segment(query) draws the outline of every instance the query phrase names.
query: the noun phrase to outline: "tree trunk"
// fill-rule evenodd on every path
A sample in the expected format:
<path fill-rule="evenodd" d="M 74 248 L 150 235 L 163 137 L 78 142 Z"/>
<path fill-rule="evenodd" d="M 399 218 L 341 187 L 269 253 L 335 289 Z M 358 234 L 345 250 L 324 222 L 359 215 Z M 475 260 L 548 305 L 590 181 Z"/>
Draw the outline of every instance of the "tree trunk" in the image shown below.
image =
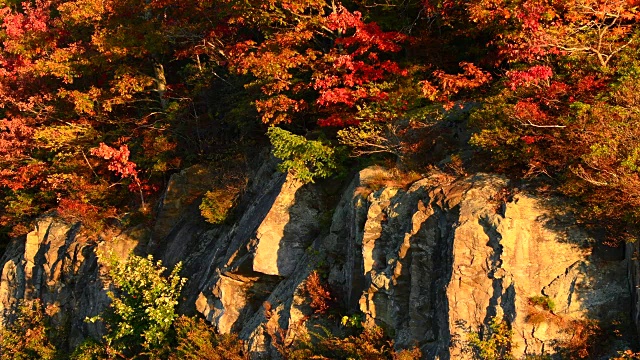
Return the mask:
<path fill-rule="evenodd" d="M 168 102 L 165 97 L 166 89 L 167 82 L 166 84 L 166 79 L 163 65 L 159 61 L 154 61 L 153 64 L 155 76 L 156 88 L 157 93 L 159 97 L 161 106 L 163 110 L 167 110 Z"/>

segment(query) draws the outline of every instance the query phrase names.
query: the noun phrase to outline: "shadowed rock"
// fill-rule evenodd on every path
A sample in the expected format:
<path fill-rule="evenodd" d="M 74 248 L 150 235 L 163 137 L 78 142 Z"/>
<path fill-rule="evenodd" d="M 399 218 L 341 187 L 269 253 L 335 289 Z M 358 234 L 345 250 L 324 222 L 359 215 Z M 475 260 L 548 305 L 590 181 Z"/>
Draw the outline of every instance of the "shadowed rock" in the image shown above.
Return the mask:
<path fill-rule="evenodd" d="M 637 299 L 638 270 L 636 257 L 605 257 L 592 254 L 593 239 L 572 218 L 568 203 L 560 198 L 541 199 L 523 192 L 504 196 L 509 182 L 500 176 L 480 174 L 456 180 L 435 173 L 403 188 L 383 180 L 391 176 L 383 168 L 362 169 L 348 185 L 332 182 L 304 185 L 292 177 L 277 172 L 272 160 L 255 169 L 233 222 L 216 226 L 206 224 L 197 211 L 197 198 L 181 201 L 179 193 L 196 194 L 174 186 L 166 195 L 152 241 L 145 249 L 171 267 L 181 260 L 184 264 L 182 276 L 188 277 L 179 310 L 189 314 L 199 312 L 222 332 L 237 332 L 257 359 L 274 357 L 271 334 L 283 328 L 281 341 L 288 342 L 312 330 L 317 322 L 304 291 L 305 278 L 320 267 L 342 313 L 364 312 L 367 323 L 380 325 L 392 335 L 397 348 L 420 346 L 426 359 L 463 359 L 471 357 L 466 341 L 471 332 L 485 333 L 493 317 L 509 322 L 513 332 L 513 353 L 517 357 L 527 354 L 553 353 L 573 336 L 572 323 L 590 320 L 599 321 L 602 326 L 615 322 L 628 326 L 633 297 Z M 96 245 L 87 243 L 77 236 L 77 228 L 47 217 L 39 221 L 35 230 L 25 238 L 14 240 L 0 262 L 0 310 L 6 322 L 19 299 L 39 298 L 60 308 L 57 316 L 66 316 L 78 330 L 71 334 L 70 344 L 76 344 L 83 336 L 98 336 L 101 329 L 83 322 L 84 317 L 95 315 L 107 306 L 103 269 L 97 264 Z M 183 172 L 175 183 L 190 184 L 204 176 L 197 169 Z M 143 248 L 132 240 L 109 242 L 123 256 L 134 247 Z M 555 305 L 551 310 L 531 301 L 537 297 Z M 637 245 L 628 245 L 628 252 L 637 252 Z M 207 189 L 195 184 L 196 192 L 201 193 Z M 633 320 L 640 318 L 636 306 Z"/>

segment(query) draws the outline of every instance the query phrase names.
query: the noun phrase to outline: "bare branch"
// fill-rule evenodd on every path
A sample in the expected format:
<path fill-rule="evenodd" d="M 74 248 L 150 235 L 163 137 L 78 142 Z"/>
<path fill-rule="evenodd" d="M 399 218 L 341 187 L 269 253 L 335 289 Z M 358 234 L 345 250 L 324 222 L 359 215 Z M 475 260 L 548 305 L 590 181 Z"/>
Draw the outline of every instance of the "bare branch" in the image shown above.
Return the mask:
<path fill-rule="evenodd" d="M 540 125 L 532 123 L 530 120 L 527 120 L 526 123 L 522 122 L 521 121 L 521 125 L 526 126 L 530 126 L 538 128 L 564 128 L 567 126 L 561 125 Z"/>

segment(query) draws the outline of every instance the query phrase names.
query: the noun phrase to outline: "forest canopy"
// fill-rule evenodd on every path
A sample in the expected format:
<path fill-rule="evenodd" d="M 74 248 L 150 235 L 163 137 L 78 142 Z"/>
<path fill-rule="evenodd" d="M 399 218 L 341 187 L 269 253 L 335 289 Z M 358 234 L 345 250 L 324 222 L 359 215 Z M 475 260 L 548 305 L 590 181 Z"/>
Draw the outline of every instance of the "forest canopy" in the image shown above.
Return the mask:
<path fill-rule="evenodd" d="M 321 0 L 38 0 L 30 1 L 0 0 L 0 238 L 26 234 L 31 219 L 52 209 L 71 219 L 125 219 L 124 213 L 150 216 L 152 203 L 170 174 L 192 163 L 232 158 L 271 141 L 288 167 L 309 182 L 339 171 L 347 153 L 360 158 L 386 154 L 412 170 L 423 171 L 436 166 L 455 170 L 458 174 L 477 170 L 501 172 L 516 179 L 535 179 L 540 188 L 569 195 L 582 204 L 584 220 L 624 232 L 633 230 L 640 207 L 640 31 L 640 0 L 518 0 L 514 1 L 384 0 L 325 1 Z M 463 141 L 451 141 L 452 127 L 464 127 Z"/>

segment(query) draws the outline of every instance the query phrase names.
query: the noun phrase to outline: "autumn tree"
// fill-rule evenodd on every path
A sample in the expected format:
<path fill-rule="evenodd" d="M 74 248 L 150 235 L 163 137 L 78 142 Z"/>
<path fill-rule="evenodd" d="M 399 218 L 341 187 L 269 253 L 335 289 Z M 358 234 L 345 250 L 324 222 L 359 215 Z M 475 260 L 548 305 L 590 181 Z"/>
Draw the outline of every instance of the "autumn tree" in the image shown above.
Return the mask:
<path fill-rule="evenodd" d="M 158 188 L 153 183 L 164 172 L 175 168 L 180 164 L 176 154 L 176 112 L 185 107 L 191 108 L 188 91 L 173 91 L 187 86 L 173 86 L 167 78 L 184 66 L 194 63 L 203 67 L 208 59 L 202 58 L 200 47 L 210 47 L 215 41 L 214 27 L 203 14 L 209 13 L 214 5 L 198 2 L 125 1 L 62 0 L 46 1 L 39 0 L 6 6 L 0 11 L 0 106 L 0 183 L 2 215 L 0 222 L 2 226 L 15 228 L 14 235 L 26 231 L 22 222 L 44 211 L 57 207 L 63 214 L 69 210 L 82 214 L 82 209 L 107 209 L 128 197 L 117 197 L 130 189 L 141 194 Z M 106 149 L 99 143 L 126 150 L 131 156 L 130 164 L 139 163 L 136 172 L 112 172 L 113 164 L 98 159 L 107 157 L 103 150 L 91 155 L 92 149 Z M 164 66 L 177 58 L 179 66 L 166 71 Z M 208 51 L 209 58 L 213 58 L 214 51 Z"/>
<path fill-rule="evenodd" d="M 638 145 L 634 130 L 638 121 L 632 87 L 638 68 L 636 56 L 639 47 L 637 2 L 629 1 L 599 1 L 577 0 L 558 2 L 527 1 L 497 5 L 478 1 L 469 6 L 470 18 L 494 33 L 489 45 L 494 47 L 504 74 L 483 106 L 473 117 L 478 130 L 472 141 L 476 145 L 491 152 L 496 169 L 518 173 L 527 177 L 543 177 L 555 183 L 555 188 L 580 200 L 585 205 L 583 215 L 588 219 L 600 218 L 599 224 L 609 226 L 613 233 L 623 231 L 638 218 L 634 210 L 638 200 L 635 149 Z"/>
<path fill-rule="evenodd" d="M 342 152 L 335 146 L 348 145 L 353 156 L 387 153 L 411 167 L 437 166 L 460 149 L 447 148 L 439 159 L 431 149 L 446 143 L 450 128 L 470 125 L 475 153 L 464 150 L 467 163 L 516 176 L 546 178 L 559 190 L 589 204 L 593 215 L 615 217 L 622 223 L 637 216 L 620 208 L 638 208 L 637 100 L 639 3 L 634 0 L 536 0 L 502 1 L 403 0 L 331 2 L 324 0 L 249 1 L 159 0 L 35 0 L 3 3 L 0 18 L 0 226 L 14 234 L 24 233 L 29 219 L 53 208 L 71 218 L 118 216 L 118 212 L 145 208 L 170 172 L 203 158 L 223 158 L 243 147 L 251 150 L 268 139 L 285 166 L 310 181 L 337 171 Z M 456 111 L 472 112 L 469 124 L 464 114 L 454 121 Z"/>

